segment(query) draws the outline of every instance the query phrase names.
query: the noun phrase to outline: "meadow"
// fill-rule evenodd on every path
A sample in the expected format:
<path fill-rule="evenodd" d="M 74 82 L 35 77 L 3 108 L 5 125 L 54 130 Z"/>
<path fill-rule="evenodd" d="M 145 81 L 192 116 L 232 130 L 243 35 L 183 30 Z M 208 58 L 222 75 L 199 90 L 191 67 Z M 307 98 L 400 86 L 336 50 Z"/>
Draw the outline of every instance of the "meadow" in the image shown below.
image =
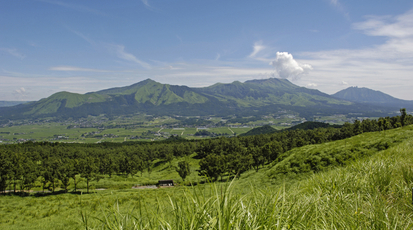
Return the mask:
<path fill-rule="evenodd" d="M 250 170 L 242 174 L 239 179 L 224 178 L 224 182 L 209 183 L 194 171 L 198 166 L 198 161 L 192 156 L 187 157 L 193 173 L 185 181 L 192 182 L 194 186 L 184 186 L 177 173 L 165 162 L 155 162 L 156 167 L 151 174 L 144 173 L 129 177 L 115 176 L 94 182 L 94 188 L 108 188 L 85 194 L 84 190 L 78 193 L 62 193 L 3 194 L 0 198 L 0 228 L 5 229 L 413 229 L 412 219 L 413 153 L 413 126 L 384 131 L 360 134 L 351 138 L 322 144 L 306 146 L 290 150 L 290 156 L 320 152 L 333 152 L 338 148 L 344 152 L 362 146 L 369 148 L 368 154 L 360 155 L 342 165 L 334 165 L 323 168 L 317 172 L 291 172 L 272 177 L 278 166 L 274 163 L 261 168 L 257 172 Z M 182 186 L 154 189 L 129 189 L 132 184 L 147 184 L 166 178 L 175 180 Z M 377 147 L 376 142 L 388 142 L 388 148 Z M 174 159 L 173 166 L 181 159 Z"/>

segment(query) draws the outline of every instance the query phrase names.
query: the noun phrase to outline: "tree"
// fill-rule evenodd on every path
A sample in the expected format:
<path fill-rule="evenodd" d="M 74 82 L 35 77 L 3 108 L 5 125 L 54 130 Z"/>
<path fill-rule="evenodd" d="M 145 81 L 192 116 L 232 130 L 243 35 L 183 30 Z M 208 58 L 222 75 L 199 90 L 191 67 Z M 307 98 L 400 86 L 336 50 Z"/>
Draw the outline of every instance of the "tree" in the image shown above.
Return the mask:
<path fill-rule="evenodd" d="M 256 147 L 252 146 L 250 147 L 248 147 L 248 152 L 252 155 L 253 161 L 253 166 L 255 167 L 256 171 L 257 173 L 260 165 L 264 165 L 266 159 L 265 158 L 263 154 L 263 152 L 260 147 Z"/>
<path fill-rule="evenodd" d="M 361 124 L 359 120 L 355 120 L 353 126 L 353 134 L 356 135 L 361 134 L 363 131 Z"/>
<path fill-rule="evenodd" d="M 24 168 L 23 164 L 24 160 L 23 158 L 23 154 L 19 153 L 12 153 L 11 156 L 11 162 L 10 162 L 12 166 L 10 172 L 11 178 L 13 181 L 13 189 L 15 193 L 16 191 L 16 187 L 19 180 L 20 180 L 24 173 Z"/>
<path fill-rule="evenodd" d="M 180 176 L 183 180 L 184 182 L 185 180 L 185 178 L 191 173 L 189 164 L 188 162 L 184 160 L 185 161 L 178 162 L 178 167 L 176 167 L 176 171 L 178 172 Z"/>
<path fill-rule="evenodd" d="M 240 154 L 231 154 L 233 155 L 228 155 L 227 161 L 228 163 L 228 170 L 231 174 L 237 176 L 235 177 L 240 177 L 241 174 L 246 171 L 250 169 L 252 164 L 253 164 L 253 158 L 251 154 L 246 155 Z"/>
<path fill-rule="evenodd" d="M 262 147 L 262 151 L 263 155 L 267 160 L 268 164 L 269 163 L 273 161 L 277 158 L 279 154 L 283 153 L 283 149 L 281 143 L 277 141 L 273 141 L 271 142 L 266 144 Z"/>
<path fill-rule="evenodd" d="M 98 181 L 100 178 L 100 177 L 97 172 L 98 172 L 98 168 L 95 162 L 95 159 L 91 157 L 88 157 L 81 161 L 82 166 L 81 177 L 82 177 L 86 179 L 87 187 L 87 191 L 89 194 L 89 183 L 94 180 Z"/>
<path fill-rule="evenodd" d="M 0 151 L 0 191 L 5 191 L 7 186 L 7 183 L 9 179 L 10 175 L 10 171 L 12 167 L 12 163 L 10 161 L 10 153 L 7 151 Z"/>
<path fill-rule="evenodd" d="M 71 174 L 71 176 L 74 181 L 74 190 L 76 193 L 77 187 L 78 180 L 77 182 L 76 177 L 76 176 L 81 173 L 82 169 L 82 164 L 81 166 L 82 162 L 78 159 L 73 159 L 72 163 L 73 165 L 73 174 Z"/>
<path fill-rule="evenodd" d="M 221 176 L 225 171 L 225 162 L 223 158 L 225 156 L 220 156 L 215 154 L 212 154 L 208 155 L 199 162 L 200 168 L 197 173 L 201 176 L 206 176 L 214 181 L 216 181 L 220 175 Z"/>
<path fill-rule="evenodd" d="M 60 161 L 61 164 L 59 170 L 59 179 L 62 183 L 65 190 L 65 192 L 67 192 L 70 180 L 70 178 L 74 178 L 77 173 L 75 172 L 73 160 L 68 159 L 64 159 Z"/>
<path fill-rule="evenodd" d="M 401 123 L 402 127 L 405 126 L 406 118 L 406 110 L 407 109 L 403 108 L 401 110 L 400 108 L 401 118 Z"/>
<path fill-rule="evenodd" d="M 26 157 L 24 162 L 23 163 L 23 172 L 20 185 L 20 188 L 24 190 L 29 190 L 33 187 L 36 180 L 37 180 L 38 174 L 38 170 L 37 166 L 32 160 L 27 157 Z"/>

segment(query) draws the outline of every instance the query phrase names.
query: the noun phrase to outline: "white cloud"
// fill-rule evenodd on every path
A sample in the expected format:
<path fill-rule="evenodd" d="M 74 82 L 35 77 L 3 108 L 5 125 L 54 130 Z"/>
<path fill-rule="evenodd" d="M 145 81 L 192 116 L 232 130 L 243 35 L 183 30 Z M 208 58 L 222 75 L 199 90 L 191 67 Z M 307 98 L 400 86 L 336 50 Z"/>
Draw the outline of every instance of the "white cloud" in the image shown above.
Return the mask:
<path fill-rule="evenodd" d="M 19 94 L 24 94 L 26 92 L 25 88 L 21 87 L 20 89 L 16 89 L 15 92 L 17 92 Z"/>
<path fill-rule="evenodd" d="M 23 59 L 27 56 L 26 55 L 19 53 L 16 49 L 4 48 L 0 48 L 0 50 L 8 53 L 13 56 L 22 60 Z"/>
<path fill-rule="evenodd" d="M 313 83 L 308 83 L 306 86 L 310 88 L 318 87 L 317 86 L 317 84 Z"/>
<path fill-rule="evenodd" d="M 277 52 L 276 55 L 276 59 L 270 62 L 270 64 L 274 67 L 277 74 L 279 78 L 285 79 L 289 78 L 293 80 L 297 80 L 298 79 L 303 75 L 308 74 L 311 69 L 312 71 L 312 66 L 307 64 L 300 64 L 295 60 L 294 59 L 292 55 L 286 52 Z"/>
<path fill-rule="evenodd" d="M 53 67 L 49 68 L 49 70 L 60 71 L 72 71 L 89 72 L 110 72 L 112 71 L 105 70 L 93 69 L 77 67 L 69 66 L 55 66 L 57 67 Z"/>
<path fill-rule="evenodd" d="M 344 81 L 343 81 L 339 84 L 344 85 L 348 85 L 348 83 Z"/>

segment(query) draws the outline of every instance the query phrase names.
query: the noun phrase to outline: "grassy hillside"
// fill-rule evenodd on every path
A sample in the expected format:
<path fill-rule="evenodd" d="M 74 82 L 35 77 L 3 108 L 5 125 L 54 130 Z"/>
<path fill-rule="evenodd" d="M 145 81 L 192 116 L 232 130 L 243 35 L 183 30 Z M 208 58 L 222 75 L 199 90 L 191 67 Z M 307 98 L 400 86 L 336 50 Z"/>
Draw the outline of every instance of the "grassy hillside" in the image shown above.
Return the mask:
<path fill-rule="evenodd" d="M 317 145 L 306 146 L 289 151 L 276 163 L 257 172 L 250 170 L 231 183 L 202 184 L 191 188 L 182 186 L 173 188 L 130 190 L 132 189 L 98 191 L 93 194 L 59 194 L 22 197 L 13 195 L 0 196 L 0 227 L 4 229 L 173 229 L 401 229 L 409 229 L 413 228 L 412 215 L 411 188 L 413 184 L 413 125 L 384 132 L 366 133 L 344 140 Z M 350 152 L 354 149 L 355 157 L 344 161 L 343 165 L 326 165 L 318 171 L 304 172 L 296 172 L 276 177 L 270 178 L 281 164 L 292 160 L 309 159 L 322 153 Z M 173 171 L 166 162 L 153 162 L 156 166 L 151 175 L 134 178 L 119 178 L 112 181 L 112 185 L 128 183 L 144 183 L 143 178 L 152 180 L 174 178 Z M 192 170 L 197 168 L 197 160 L 190 158 Z M 107 178 L 94 186 L 99 187 L 111 180 Z M 188 180 L 198 180 L 195 171 Z"/>

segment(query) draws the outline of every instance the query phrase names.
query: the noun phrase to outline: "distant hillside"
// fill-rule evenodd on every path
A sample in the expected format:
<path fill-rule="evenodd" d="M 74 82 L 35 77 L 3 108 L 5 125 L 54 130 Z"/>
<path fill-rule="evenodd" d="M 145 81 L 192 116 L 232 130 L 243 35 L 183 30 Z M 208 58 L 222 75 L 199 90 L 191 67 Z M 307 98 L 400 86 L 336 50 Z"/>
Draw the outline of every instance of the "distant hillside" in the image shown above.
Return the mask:
<path fill-rule="evenodd" d="M 8 107 L 16 105 L 21 104 L 27 103 L 29 101 L 0 101 L 0 107 Z"/>
<path fill-rule="evenodd" d="M 413 108 L 413 101 L 403 100 L 395 98 L 391 96 L 380 91 L 374 90 L 366 88 L 350 87 L 340 91 L 332 95 L 333 97 L 354 102 L 361 103 L 373 104 L 378 105 L 395 108 Z"/>
<path fill-rule="evenodd" d="M 257 135 L 273 133 L 277 131 L 277 130 L 268 125 L 265 125 L 261 127 L 254 128 L 245 133 L 238 135 L 241 136 L 248 136 Z"/>
<path fill-rule="evenodd" d="M 84 94 L 79 94 L 67 92 L 60 92 L 38 101 L 11 107 L 0 108 L 0 122 L 9 119 L 22 119 L 43 117 L 74 118 L 93 116 L 104 114 L 111 116 L 116 115 L 143 113 L 155 115 L 220 115 L 224 116 L 236 114 L 241 117 L 272 113 L 284 110 L 294 111 L 303 117 L 310 118 L 315 114 L 330 114 L 356 112 L 368 112 L 375 111 L 375 107 L 368 107 L 333 97 L 320 91 L 297 86 L 285 79 L 270 78 L 262 80 L 253 80 L 242 83 L 237 81 L 227 84 L 218 83 L 208 87 L 200 88 L 164 84 L 148 79 L 129 86 L 113 88 Z"/>
<path fill-rule="evenodd" d="M 296 125 L 285 130 L 295 130 L 299 129 L 304 130 L 312 130 L 318 128 L 330 128 L 328 127 L 336 128 L 340 128 L 343 126 L 339 125 L 331 125 L 327 123 L 321 122 L 306 121 L 306 122 Z"/>
<path fill-rule="evenodd" d="M 265 125 L 261 127 L 254 128 L 245 133 L 244 133 L 238 136 L 248 136 L 266 134 L 274 133 L 276 132 L 288 130 L 295 130 L 299 129 L 304 130 L 312 130 L 318 128 L 330 128 L 328 127 L 336 128 L 340 128 L 343 126 L 339 125 L 331 125 L 327 123 L 319 122 L 307 121 L 305 122 L 286 129 L 281 130 L 277 130 L 273 128 L 269 125 Z"/>

